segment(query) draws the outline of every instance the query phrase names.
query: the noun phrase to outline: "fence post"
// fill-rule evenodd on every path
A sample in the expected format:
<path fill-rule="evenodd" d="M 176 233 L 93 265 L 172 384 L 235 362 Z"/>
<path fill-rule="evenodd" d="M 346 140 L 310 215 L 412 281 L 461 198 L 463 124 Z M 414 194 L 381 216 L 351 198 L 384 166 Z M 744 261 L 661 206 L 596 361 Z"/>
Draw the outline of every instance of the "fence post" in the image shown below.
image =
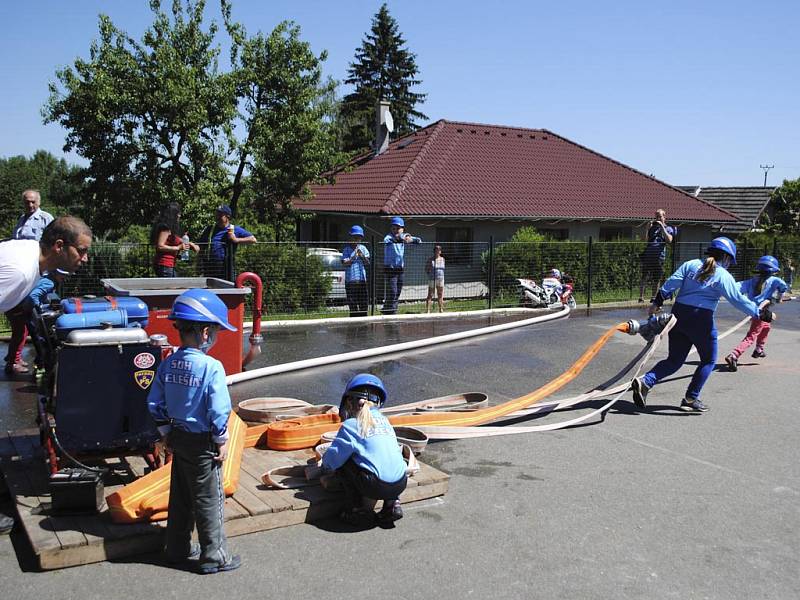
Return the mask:
<path fill-rule="evenodd" d="M 369 273 L 371 301 L 371 316 L 374 316 L 376 311 L 376 287 L 375 283 L 376 275 L 376 261 L 377 257 L 375 253 L 375 237 L 373 233 L 370 239 L 370 251 L 371 261 Z"/>
<path fill-rule="evenodd" d="M 749 241 L 745 240 L 743 248 L 743 259 L 740 267 L 741 271 L 745 274 L 749 271 L 747 271 L 747 266 L 748 242 Z"/>
<path fill-rule="evenodd" d="M 676 233 L 673 237 L 671 245 L 672 249 L 671 264 L 671 273 L 675 272 L 677 268 L 677 250 L 678 248 L 677 243 L 677 239 L 678 235 L 676 231 Z"/>
<path fill-rule="evenodd" d="M 772 255 L 780 260 L 778 257 L 778 246 L 777 237 L 773 238 L 772 249 Z"/>
<path fill-rule="evenodd" d="M 493 236 L 490 236 L 489 241 L 489 259 L 488 280 L 489 295 L 488 308 L 493 309 L 494 284 L 494 241 Z"/>
<path fill-rule="evenodd" d="M 587 308 L 591 308 L 591 303 L 593 280 L 593 241 L 592 236 L 589 236 L 587 250 Z"/>

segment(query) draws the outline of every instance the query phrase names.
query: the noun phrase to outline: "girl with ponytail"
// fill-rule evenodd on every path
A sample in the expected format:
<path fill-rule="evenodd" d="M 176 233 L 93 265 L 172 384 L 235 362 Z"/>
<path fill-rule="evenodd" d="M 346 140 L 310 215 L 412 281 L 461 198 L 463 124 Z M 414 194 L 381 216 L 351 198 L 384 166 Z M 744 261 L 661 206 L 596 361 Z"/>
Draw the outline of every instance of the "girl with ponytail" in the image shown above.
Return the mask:
<path fill-rule="evenodd" d="M 758 305 L 767 300 L 780 302 L 782 296 L 788 289 L 788 285 L 779 277 L 775 275 L 780 269 L 777 259 L 769 254 L 761 257 L 757 263 L 755 276 L 739 284 L 741 292 Z M 771 328 L 771 324 L 758 318 L 753 318 L 746 336 L 725 358 L 729 371 L 734 372 L 738 370 L 738 359 L 745 350 L 755 342 L 756 346 L 752 354 L 752 358 L 766 358 L 764 347 Z"/>
<path fill-rule="evenodd" d="M 658 363 L 644 376 L 634 379 L 631 384 L 634 403 L 640 408 L 644 408 L 649 390 L 660 381 L 677 371 L 684 363 L 693 345 L 698 350 L 699 362 L 680 405 L 681 410 L 704 412 L 709 409 L 700 399 L 702 388 L 715 366 L 717 355 L 717 333 L 714 316 L 720 297 L 724 297 L 736 308 L 754 318 L 764 321 L 772 321 L 772 312 L 767 308 L 760 310 L 754 301 L 742 294 L 736 282 L 727 269 L 729 265 L 736 264 L 736 247 L 733 241 L 725 237 L 718 237 L 711 241 L 706 251 L 707 258 L 687 261 L 667 280 L 657 293 L 648 311 L 651 315 L 661 310 L 664 301 L 678 292 L 671 313 L 678 319 L 676 324 L 669 332 L 669 356 Z"/>
<path fill-rule="evenodd" d="M 339 410 L 342 423 L 336 437 L 322 458 L 322 470 L 329 473 L 337 472 L 346 496 L 346 508 L 340 515 L 340 520 L 350 525 L 367 525 L 376 519 L 379 525 L 389 526 L 403 516 L 399 498 L 407 485 L 406 465 L 393 428 L 387 419 L 379 410 L 385 403 L 387 395 L 383 382 L 374 375 L 363 373 L 352 378 L 348 383 L 343 394 Z M 383 500 L 383 507 L 377 515 L 365 506 L 365 499 Z"/>

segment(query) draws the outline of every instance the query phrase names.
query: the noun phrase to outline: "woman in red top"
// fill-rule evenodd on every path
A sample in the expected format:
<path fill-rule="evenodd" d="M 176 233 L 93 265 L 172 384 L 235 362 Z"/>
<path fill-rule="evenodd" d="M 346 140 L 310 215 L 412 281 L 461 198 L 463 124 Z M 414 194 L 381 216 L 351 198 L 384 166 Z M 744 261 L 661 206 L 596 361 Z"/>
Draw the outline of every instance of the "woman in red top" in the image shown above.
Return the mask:
<path fill-rule="evenodd" d="M 154 268 L 157 277 L 176 277 L 176 263 L 177 257 L 181 252 L 191 250 L 195 252 L 199 252 L 199 246 L 189 241 L 184 242 L 181 237 L 185 234 L 180 225 L 180 207 L 175 203 L 170 203 L 163 209 L 154 223 L 151 230 L 151 242 L 155 247 Z"/>

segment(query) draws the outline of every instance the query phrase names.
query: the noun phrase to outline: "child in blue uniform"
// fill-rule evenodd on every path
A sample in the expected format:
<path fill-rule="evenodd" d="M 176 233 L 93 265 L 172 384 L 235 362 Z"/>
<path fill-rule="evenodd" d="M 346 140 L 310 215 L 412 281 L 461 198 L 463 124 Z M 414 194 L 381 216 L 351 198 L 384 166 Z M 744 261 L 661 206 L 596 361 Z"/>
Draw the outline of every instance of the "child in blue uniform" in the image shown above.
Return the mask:
<path fill-rule="evenodd" d="M 240 556 L 229 554 L 224 529 L 224 495 L 220 468 L 227 455 L 227 426 L 231 405 L 222 363 L 206 354 L 215 341 L 220 327 L 233 331 L 237 330 L 227 322 L 227 306 L 209 290 L 193 289 L 182 294 L 175 300 L 170 317 L 180 334 L 181 347 L 160 364 L 148 397 L 148 407 L 165 442 L 173 452 L 166 538 L 166 553 L 168 561 L 176 563 L 189 559 L 199 558 L 198 570 L 202 575 L 236 569 L 241 565 Z M 191 543 L 191 533 L 196 524 L 200 546 Z"/>
<path fill-rule="evenodd" d="M 364 236 L 364 229 L 358 225 L 354 225 L 349 229 L 350 242 L 342 251 L 342 264 L 346 267 L 345 276 L 345 289 L 351 317 L 367 316 L 369 298 L 368 294 L 367 269 L 370 263 L 370 255 L 368 250 L 361 242 Z"/>
<path fill-rule="evenodd" d="M 404 280 L 404 256 L 406 244 L 418 244 L 422 242 L 421 238 L 413 236 L 404 231 L 404 219 L 400 217 L 392 217 L 391 222 L 390 233 L 385 236 L 383 242 L 385 246 L 384 257 L 384 267 L 386 288 L 385 292 L 386 298 L 381 312 L 385 314 L 396 314 L 398 305 L 398 301 L 402 291 Z"/>
<path fill-rule="evenodd" d="M 346 386 L 340 405 L 340 412 L 343 422 L 335 439 L 323 456 L 322 469 L 326 472 L 336 472 L 341 480 L 346 496 L 347 506 L 340 516 L 341 520 L 350 524 L 360 524 L 373 516 L 363 506 L 363 498 L 383 500 L 383 507 L 377 516 L 378 524 L 389 524 L 403 517 L 399 497 L 407 485 L 406 466 L 392 426 L 379 409 L 385 403 L 387 394 L 382 382 L 378 377 L 363 373 L 353 377 Z"/>
<path fill-rule="evenodd" d="M 649 310 L 651 315 L 659 311 L 665 299 L 678 292 L 672 311 L 678 322 L 670 331 L 668 357 L 655 365 L 647 374 L 632 381 L 634 403 L 641 408 L 645 407 L 647 394 L 655 384 L 678 370 L 683 364 L 692 346 L 696 346 L 700 360 L 680 406 L 682 410 L 705 412 L 709 408 L 699 399 L 702 389 L 715 365 L 717 354 L 717 332 L 714 320 L 714 314 L 720 298 L 724 296 L 732 305 L 752 317 L 768 322 L 772 320 L 772 312 L 767 308 L 760 310 L 756 304 L 741 293 L 737 284 L 725 267 L 735 263 L 736 245 L 727 237 L 718 237 L 711 242 L 706 250 L 707 257 L 704 262 L 699 259 L 687 261 L 670 277 L 658 291 Z"/>
<path fill-rule="evenodd" d="M 776 298 L 776 302 L 780 302 L 783 294 L 787 291 L 788 285 L 779 277 L 775 275 L 780 269 L 777 259 L 770 255 L 764 255 L 758 261 L 756 267 L 757 275 L 749 279 L 739 283 L 741 292 L 758 305 L 767 300 L 772 300 Z M 725 358 L 729 370 L 735 372 L 738 368 L 738 359 L 745 350 L 755 342 L 756 346 L 752 358 L 766 358 L 764 347 L 771 328 L 771 324 L 756 318 L 752 318 L 748 332 L 741 342 Z"/>

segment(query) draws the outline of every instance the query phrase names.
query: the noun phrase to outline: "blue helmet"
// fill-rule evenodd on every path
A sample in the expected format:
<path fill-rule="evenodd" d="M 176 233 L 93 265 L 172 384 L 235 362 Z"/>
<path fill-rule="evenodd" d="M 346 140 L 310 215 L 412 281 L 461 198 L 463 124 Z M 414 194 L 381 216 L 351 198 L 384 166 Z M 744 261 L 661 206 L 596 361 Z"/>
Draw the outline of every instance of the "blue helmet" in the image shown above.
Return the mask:
<path fill-rule="evenodd" d="M 391 225 L 400 227 L 404 227 L 404 219 L 401 217 L 393 217 L 391 220 Z"/>
<path fill-rule="evenodd" d="M 355 225 L 350 228 L 349 233 L 350 236 L 359 236 L 364 237 L 364 231 L 362 227 L 358 225 Z"/>
<path fill-rule="evenodd" d="M 777 259 L 770 255 L 765 255 L 760 258 L 757 263 L 755 268 L 758 272 L 771 274 L 776 273 L 780 270 L 779 264 Z"/>
<path fill-rule="evenodd" d="M 237 331 L 227 320 L 228 309 L 220 298 L 211 291 L 204 289 L 190 289 L 177 297 L 173 304 L 172 311 L 168 317 L 171 321 L 178 319 L 182 320 L 219 325 L 229 331 Z"/>
<path fill-rule="evenodd" d="M 351 378 L 347 384 L 343 393 L 340 408 L 340 413 L 348 396 L 363 394 L 365 398 L 375 403 L 379 408 L 384 405 L 387 397 L 387 393 L 383 383 L 380 378 L 368 373 L 360 373 Z"/>
<path fill-rule="evenodd" d="M 707 248 L 707 252 L 712 249 L 718 250 L 728 254 L 731 258 L 731 264 L 736 265 L 736 255 L 737 251 L 735 243 L 730 239 L 726 237 L 717 237 L 712 240 Z"/>

